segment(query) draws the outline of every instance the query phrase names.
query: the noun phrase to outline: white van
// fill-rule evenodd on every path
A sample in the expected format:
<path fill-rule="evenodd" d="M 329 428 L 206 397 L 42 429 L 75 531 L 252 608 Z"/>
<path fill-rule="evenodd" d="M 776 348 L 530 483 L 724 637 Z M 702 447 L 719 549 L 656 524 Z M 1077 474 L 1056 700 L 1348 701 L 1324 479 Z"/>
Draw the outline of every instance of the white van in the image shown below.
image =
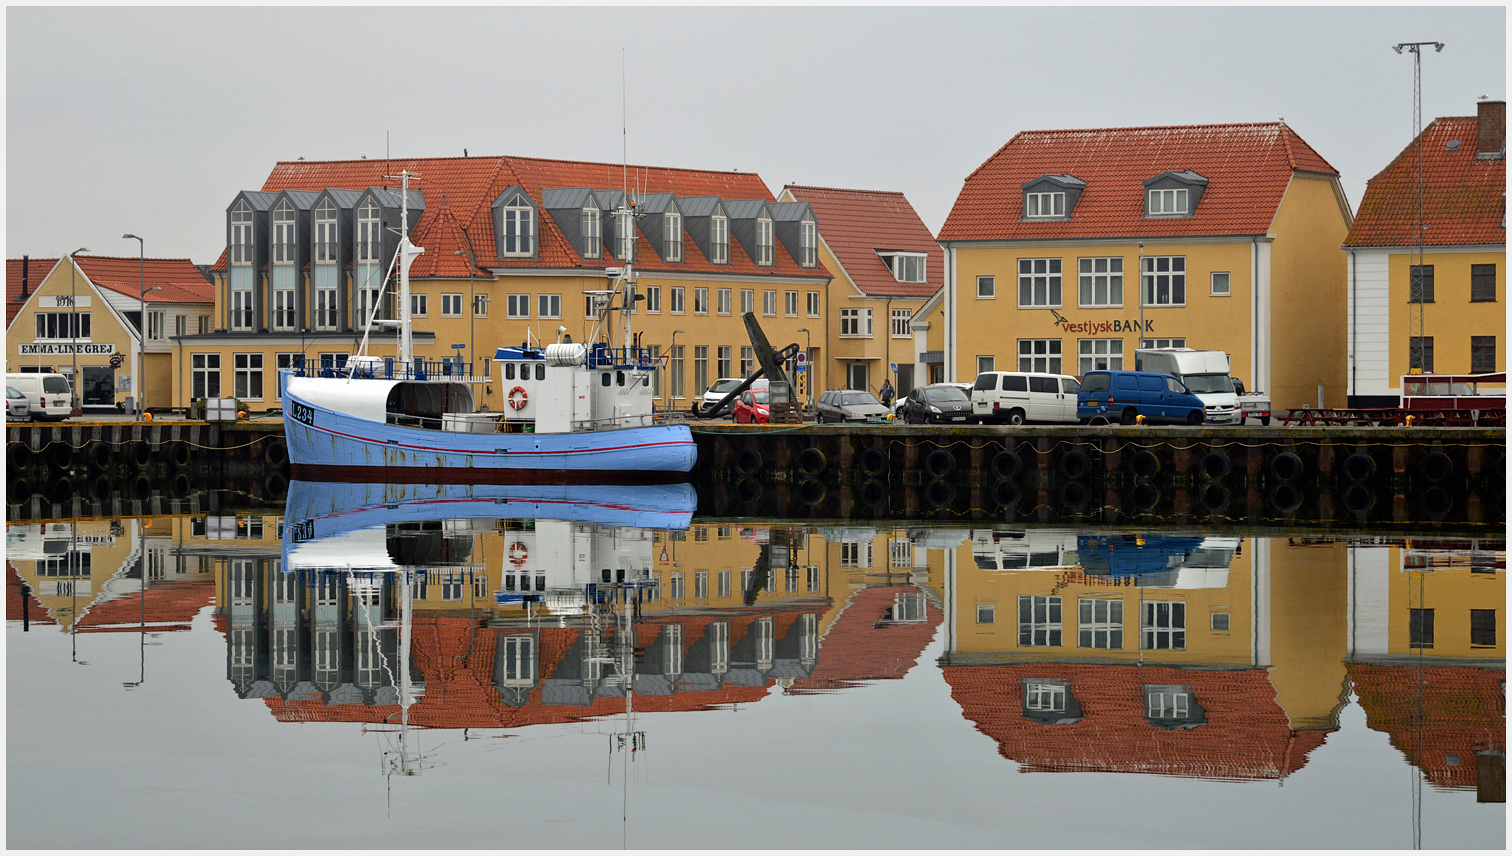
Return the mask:
<path fill-rule="evenodd" d="M 1047 373 L 992 371 L 979 374 L 971 392 L 973 414 L 981 424 L 1002 423 L 1018 425 L 1028 422 L 1078 422 L 1077 401 L 1080 385 L 1075 377 Z"/>
<path fill-rule="evenodd" d="M 66 376 L 54 373 L 6 373 L 5 384 L 18 390 L 28 399 L 31 410 L 31 418 L 36 421 L 56 420 L 60 421 L 68 418 L 73 413 L 73 395 Z"/>

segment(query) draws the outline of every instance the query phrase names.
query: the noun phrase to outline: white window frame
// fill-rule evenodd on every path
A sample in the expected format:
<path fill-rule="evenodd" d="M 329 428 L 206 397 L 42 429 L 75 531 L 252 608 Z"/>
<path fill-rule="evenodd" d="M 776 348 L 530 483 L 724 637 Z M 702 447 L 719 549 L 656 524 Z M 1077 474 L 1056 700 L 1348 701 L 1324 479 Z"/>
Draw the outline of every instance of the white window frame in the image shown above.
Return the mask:
<path fill-rule="evenodd" d="M 755 361 L 754 346 L 741 346 L 740 355 L 740 375 L 748 378 L 754 369 Z"/>
<path fill-rule="evenodd" d="M 732 306 L 732 290 L 728 288 L 719 288 L 717 293 L 718 303 L 718 315 L 727 316 L 731 314 Z"/>
<path fill-rule="evenodd" d="M 912 310 L 905 308 L 892 308 L 891 313 L 891 334 L 893 338 L 909 338 L 911 334 L 909 324 L 913 314 Z"/>
<path fill-rule="evenodd" d="M 1210 296 L 1231 296 L 1231 277 L 1229 272 L 1225 271 L 1215 271 L 1210 274 Z"/>
<path fill-rule="evenodd" d="M 529 257 L 535 255 L 535 210 L 524 195 L 517 192 L 502 209 L 501 238 L 502 243 L 499 252 L 500 257 Z"/>
<path fill-rule="evenodd" d="M 294 205 L 287 199 L 282 199 L 274 208 L 270 217 L 272 234 L 271 263 L 282 265 L 293 265 L 297 259 L 295 229 L 296 225 Z"/>
<path fill-rule="evenodd" d="M 150 341 L 157 341 L 164 339 L 165 319 L 165 313 L 162 311 L 149 311 L 147 319 L 147 330 L 146 339 Z"/>
<path fill-rule="evenodd" d="M 423 293 L 415 293 L 411 292 L 411 318 L 420 318 L 427 317 L 428 313 L 428 295 Z"/>
<path fill-rule="evenodd" d="M 669 310 L 671 314 L 685 314 L 685 287 L 679 286 L 671 286 L 670 291 Z"/>
<path fill-rule="evenodd" d="M 817 225 L 815 221 L 807 219 L 800 221 L 800 254 L 799 263 L 801 267 L 811 268 L 817 266 Z"/>
<path fill-rule="evenodd" d="M 1185 188 L 1167 188 L 1165 189 L 1148 189 L 1147 194 L 1147 215 L 1152 216 L 1182 216 L 1189 213 L 1189 190 Z"/>
<path fill-rule="evenodd" d="M 872 308 L 841 308 L 840 313 L 840 329 L 839 336 L 843 338 L 869 338 L 873 337 L 872 316 Z"/>
<path fill-rule="evenodd" d="M 337 328 L 339 315 L 339 309 L 337 297 L 338 290 L 333 287 L 315 289 L 315 299 L 314 328 L 318 330 L 333 330 Z"/>
<path fill-rule="evenodd" d="M 602 254 L 601 231 L 601 211 L 593 200 L 589 199 L 581 211 L 581 224 L 584 258 L 599 258 Z"/>
<path fill-rule="evenodd" d="M 1062 190 L 1051 192 L 1026 192 L 1024 200 L 1025 219 L 1044 219 L 1063 218 L 1065 214 L 1065 194 Z"/>
<path fill-rule="evenodd" d="M 230 263 L 234 265 L 252 265 L 254 254 L 252 236 L 253 213 L 249 204 L 244 200 L 239 200 L 232 210 L 230 217 Z"/>
<path fill-rule="evenodd" d="M 977 288 L 976 295 L 977 299 L 995 299 L 995 277 L 991 275 L 980 275 L 976 277 Z"/>
<path fill-rule="evenodd" d="M 798 317 L 798 292 L 794 290 L 787 290 L 784 296 L 784 305 L 786 317 Z"/>
<path fill-rule="evenodd" d="M 741 289 L 741 314 L 752 313 L 754 309 L 755 292 L 754 289 Z"/>
<path fill-rule="evenodd" d="M 694 287 L 694 315 L 709 315 L 708 287 Z"/>
<path fill-rule="evenodd" d="M 811 318 L 817 318 L 821 317 L 821 292 L 817 291 L 809 291 L 807 294 L 807 315 Z"/>
<path fill-rule="evenodd" d="M 236 399 L 247 401 L 259 401 L 263 399 L 263 354 L 259 352 L 233 354 L 233 394 Z"/>
<path fill-rule="evenodd" d="M 1063 643 L 1063 623 L 1062 598 L 1058 595 L 1019 595 L 1018 634 L 1019 647 L 1061 647 Z M 1029 613 L 1028 620 L 1024 620 L 1026 605 Z"/>
<path fill-rule="evenodd" d="M 231 329 L 238 331 L 249 331 L 255 329 L 255 309 L 253 296 L 254 292 L 251 287 L 231 289 Z"/>
<path fill-rule="evenodd" d="M 716 367 L 717 377 L 722 378 L 731 377 L 732 363 L 732 346 L 724 345 L 726 346 L 718 346 Z"/>
<path fill-rule="evenodd" d="M 1062 260 L 1058 258 L 1020 258 L 1019 263 L 1019 283 L 1018 304 L 1019 308 L 1060 308 L 1062 304 Z"/>
<path fill-rule="evenodd" d="M 338 247 L 337 210 L 335 204 L 328 198 L 323 198 L 315 208 L 313 214 L 314 239 L 313 252 L 313 261 L 317 264 L 335 263 L 338 259 Z"/>
<path fill-rule="evenodd" d="M 663 257 L 666 262 L 679 262 L 683 261 L 684 237 L 681 223 L 682 218 L 679 212 L 667 212 L 664 216 L 664 236 Z"/>
<path fill-rule="evenodd" d="M 646 286 L 643 291 L 646 299 L 642 308 L 643 311 L 649 314 L 659 314 L 661 311 L 661 286 Z"/>
<path fill-rule="evenodd" d="M 377 205 L 369 198 L 365 205 L 358 209 L 356 221 L 357 225 L 357 247 L 356 260 L 363 263 L 376 264 L 380 261 L 382 242 L 380 213 Z"/>
<path fill-rule="evenodd" d="M 537 319 L 560 319 L 562 315 L 562 295 L 558 293 L 544 293 L 537 296 Z"/>
<path fill-rule="evenodd" d="M 1092 649 L 1123 650 L 1123 600 L 1115 598 L 1093 598 L 1083 597 L 1078 599 L 1078 647 Z"/>
<path fill-rule="evenodd" d="M 273 300 L 271 329 L 287 331 L 295 329 L 297 313 L 296 308 L 296 290 L 292 288 L 279 288 L 273 290 L 272 295 Z"/>
<path fill-rule="evenodd" d="M 768 317 L 774 317 L 777 313 L 777 291 L 773 289 L 767 289 L 763 291 L 763 316 Z"/>
<path fill-rule="evenodd" d="M 441 293 L 441 317 L 463 317 L 463 295 L 459 293 Z M 525 306 L 528 314 L 528 301 L 529 295 L 520 295 L 525 301 Z"/>
<path fill-rule="evenodd" d="M 530 310 L 531 294 L 507 294 L 506 299 L 506 319 L 527 319 L 531 317 Z M 444 299 L 447 295 L 443 295 L 443 317 L 449 317 L 445 308 L 446 304 Z"/>
<path fill-rule="evenodd" d="M 890 253 L 886 256 L 889 268 L 896 281 L 903 283 L 923 283 L 927 281 L 927 254 L 919 253 L 900 253 Z"/>
<path fill-rule="evenodd" d="M 1148 349 L 1163 348 L 1182 348 L 1186 347 L 1186 341 L 1184 337 L 1175 337 L 1169 338 L 1164 337 L 1156 338 L 1142 339 L 1139 347 Z"/>
<path fill-rule="evenodd" d="M 720 215 L 714 215 L 710 221 L 710 262 L 714 264 L 728 264 L 730 260 L 729 247 L 729 222 L 727 217 Z"/>
<path fill-rule="evenodd" d="M 1119 338 L 1078 339 L 1079 375 L 1094 370 L 1122 370 L 1124 366 L 1123 339 Z"/>
<path fill-rule="evenodd" d="M 1147 307 L 1186 306 L 1186 256 L 1144 256 L 1141 276 L 1143 305 Z M 1163 288 L 1165 293 L 1165 300 L 1159 299 Z"/>
<path fill-rule="evenodd" d="M 1186 633 L 1185 612 L 1185 601 L 1147 601 L 1141 603 L 1141 650 L 1185 650 Z"/>
<path fill-rule="evenodd" d="M 774 264 L 774 242 L 773 221 L 765 216 L 757 219 L 756 247 L 757 253 L 756 264 L 763 266 L 770 266 Z"/>
<path fill-rule="evenodd" d="M 977 369 L 977 374 L 994 371 L 995 369 L 995 355 L 979 355 L 976 357 Z"/>
<path fill-rule="evenodd" d="M 220 353 L 193 353 L 191 357 L 191 397 L 195 399 L 214 398 L 221 397 Z"/>
<path fill-rule="evenodd" d="M 1078 307 L 1083 308 L 1121 308 L 1123 304 L 1123 258 L 1119 256 L 1107 257 L 1086 257 L 1078 259 Z"/>
<path fill-rule="evenodd" d="M 1062 339 L 1018 339 L 1018 370 L 1022 372 L 1036 372 L 1056 374 L 1062 374 Z"/>

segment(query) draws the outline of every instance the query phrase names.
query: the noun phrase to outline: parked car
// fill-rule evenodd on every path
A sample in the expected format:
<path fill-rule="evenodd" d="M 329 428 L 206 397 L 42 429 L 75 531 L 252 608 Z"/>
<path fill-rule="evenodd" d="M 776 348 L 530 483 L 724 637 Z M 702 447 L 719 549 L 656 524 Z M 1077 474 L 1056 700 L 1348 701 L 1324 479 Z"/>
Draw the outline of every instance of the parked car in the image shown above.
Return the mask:
<path fill-rule="evenodd" d="M 971 395 L 974 416 L 981 422 L 1019 425 L 1029 422 L 1078 422 L 1078 392 L 1080 385 L 1074 377 L 1050 373 L 991 371 L 978 374 Z"/>
<path fill-rule="evenodd" d="M 869 391 L 842 389 L 840 390 L 828 390 L 821 394 L 815 405 L 816 421 L 821 423 L 832 422 L 886 422 L 891 420 L 892 412 Z"/>
<path fill-rule="evenodd" d="M 902 421 L 907 424 L 926 423 L 972 423 L 977 421 L 972 412 L 972 400 L 957 384 L 941 383 L 915 389 L 911 392 L 901 413 Z"/>
<path fill-rule="evenodd" d="M 737 399 L 733 409 L 733 418 L 736 423 L 748 423 L 753 424 L 770 422 L 770 394 L 767 388 L 754 388 L 743 391 Z"/>
<path fill-rule="evenodd" d="M 1182 382 L 1168 375 L 1149 372 L 1096 370 L 1087 372 L 1082 378 L 1078 402 L 1078 414 L 1085 421 L 1099 418 L 1133 425 L 1141 414 L 1148 421 L 1180 423 L 1199 426 L 1205 419 L 1204 402 L 1190 391 Z"/>
<path fill-rule="evenodd" d="M 30 419 L 30 406 L 27 397 L 14 387 L 6 386 L 6 421 L 26 421 Z"/>
<path fill-rule="evenodd" d="M 910 397 L 906 395 L 894 402 L 892 408 L 895 420 L 901 421 L 902 416 L 902 411 Z M 948 385 L 957 387 L 964 391 L 969 400 L 972 390 L 972 383 L 948 382 L 942 382 L 943 385 Z M 922 387 L 916 387 L 915 390 L 924 388 Z"/>
<path fill-rule="evenodd" d="M 708 408 L 718 404 L 728 393 L 744 382 L 744 378 L 719 378 L 703 394 L 701 398 L 701 407 Z M 732 415 L 734 404 L 733 401 L 718 412 L 707 414 L 711 418 Z"/>
<path fill-rule="evenodd" d="M 32 418 L 38 421 L 67 419 L 72 415 L 74 396 L 68 380 L 64 375 L 55 373 L 7 373 L 5 377 L 6 387 L 13 387 L 27 398 Z"/>

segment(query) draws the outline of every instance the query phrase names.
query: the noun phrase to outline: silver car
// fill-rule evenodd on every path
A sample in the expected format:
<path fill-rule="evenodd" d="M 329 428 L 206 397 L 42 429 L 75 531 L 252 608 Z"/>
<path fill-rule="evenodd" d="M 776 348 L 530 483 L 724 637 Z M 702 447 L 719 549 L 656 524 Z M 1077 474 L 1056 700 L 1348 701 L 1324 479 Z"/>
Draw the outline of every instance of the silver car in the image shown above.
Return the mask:
<path fill-rule="evenodd" d="M 892 416 L 891 410 L 880 402 L 872 392 L 846 389 L 844 390 L 829 390 L 821 394 L 815 405 L 816 421 L 821 423 L 832 422 L 889 422 Z"/>
<path fill-rule="evenodd" d="M 28 398 L 14 387 L 6 386 L 6 421 L 28 421 L 30 417 L 30 406 Z"/>

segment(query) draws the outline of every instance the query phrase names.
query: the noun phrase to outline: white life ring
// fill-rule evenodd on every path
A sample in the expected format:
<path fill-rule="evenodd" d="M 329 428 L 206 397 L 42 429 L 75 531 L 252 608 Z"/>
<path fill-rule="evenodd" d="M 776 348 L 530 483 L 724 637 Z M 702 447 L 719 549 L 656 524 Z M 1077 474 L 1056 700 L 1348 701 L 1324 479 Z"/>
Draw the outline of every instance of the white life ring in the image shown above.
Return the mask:
<path fill-rule="evenodd" d="M 527 549 L 522 542 L 516 541 L 511 544 L 508 550 L 508 555 L 510 563 L 517 567 L 522 566 L 528 557 Z"/>

